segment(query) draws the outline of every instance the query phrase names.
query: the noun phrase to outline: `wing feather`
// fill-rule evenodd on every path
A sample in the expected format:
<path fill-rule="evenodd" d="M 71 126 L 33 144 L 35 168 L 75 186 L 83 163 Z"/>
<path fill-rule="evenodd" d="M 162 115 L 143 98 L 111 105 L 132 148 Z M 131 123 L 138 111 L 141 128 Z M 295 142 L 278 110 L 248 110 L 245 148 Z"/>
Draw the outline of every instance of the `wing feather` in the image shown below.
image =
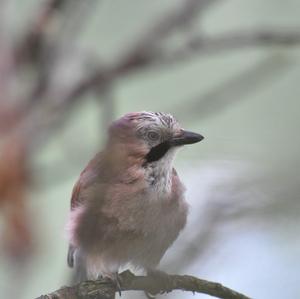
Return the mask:
<path fill-rule="evenodd" d="M 72 191 L 71 202 L 71 210 L 72 210 L 80 205 L 84 202 L 84 197 L 80 196 L 83 190 L 91 185 L 98 180 L 100 180 L 101 161 L 102 155 L 101 153 L 98 153 L 88 164 L 81 173 L 79 178 L 75 185 L 74 186 Z"/>
<path fill-rule="evenodd" d="M 82 196 L 82 191 L 90 186 L 95 182 L 96 182 L 99 177 L 98 173 L 99 173 L 100 169 L 101 155 L 99 152 L 88 164 L 85 168 L 81 173 L 79 178 L 75 184 L 72 191 L 71 200 L 71 210 L 75 209 L 82 204 L 86 199 L 86 197 Z M 67 263 L 71 268 L 74 267 L 75 262 L 75 258 L 76 248 L 70 244 L 69 245 L 67 259 Z"/>
<path fill-rule="evenodd" d="M 83 187 L 81 182 L 80 179 L 76 182 L 76 183 L 73 188 L 71 199 L 71 210 L 72 210 L 79 206 L 82 202 L 82 197 L 80 197 L 80 195 L 82 187 Z"/>

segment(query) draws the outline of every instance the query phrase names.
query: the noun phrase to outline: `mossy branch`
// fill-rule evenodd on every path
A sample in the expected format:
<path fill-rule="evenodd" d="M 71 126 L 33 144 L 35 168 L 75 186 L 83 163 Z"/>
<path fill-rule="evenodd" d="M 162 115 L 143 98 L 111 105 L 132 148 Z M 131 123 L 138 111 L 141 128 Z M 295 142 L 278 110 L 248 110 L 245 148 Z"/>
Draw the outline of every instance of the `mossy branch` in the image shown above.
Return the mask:
<path fill-rule="evenodd" d="M 219 283 L 209 281 L 186 275 L 167 275 L 167 281 L 154 276 L 136 276 L 129 271 L 124 271 L 119 276 L 121 283 L 121 290 L 124 291 L 137 290 L 149 292 L 153 294 L 163 293 L 167 293 L 175 290 L 190 291 L 194 293 L 201 293 L 213 296 L 217 298 L 226 299 L 251 299 L 244 295 L 224 286 Z M 38 297 L 37 299 L 100 299 L 111 298 L 118 290 L 114 283 L 109 278 L 104 278 L 94 281 L 86 281 L 70 287 L 64 287 L 52 293 Z"/>

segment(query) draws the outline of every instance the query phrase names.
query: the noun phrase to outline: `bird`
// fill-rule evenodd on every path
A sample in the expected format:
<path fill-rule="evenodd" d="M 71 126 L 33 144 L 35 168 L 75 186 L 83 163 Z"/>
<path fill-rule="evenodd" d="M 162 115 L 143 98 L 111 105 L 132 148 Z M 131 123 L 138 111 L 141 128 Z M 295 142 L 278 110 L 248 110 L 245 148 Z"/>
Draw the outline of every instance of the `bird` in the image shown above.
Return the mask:
<path fill-rule="evenodd" d="M 113 122 L 108 129 L 106 143 L 102 151 L 96 154 L 83 170 L 73 189 L 71 199 L 71 207 L 66 227 L 69 242 L 68 265 L 75 269 L 75 282 L 103 277 L 107 277 L 118 283 L 118 272 L 120 268 L 129 265 L 144 270 L 148 273 L 155 273 L 159 263 L 167 250 L 173 243 L 186 224 L 188 212 L 188 204 L 185 198 L 185 188 L 173 166 L 174 158 L 179 148 L 185 145 L 197 143 L 203 139 L 202 135 L 184 130 L 173 116 L 167 113 L 142 111 L 128 113 Z"/>

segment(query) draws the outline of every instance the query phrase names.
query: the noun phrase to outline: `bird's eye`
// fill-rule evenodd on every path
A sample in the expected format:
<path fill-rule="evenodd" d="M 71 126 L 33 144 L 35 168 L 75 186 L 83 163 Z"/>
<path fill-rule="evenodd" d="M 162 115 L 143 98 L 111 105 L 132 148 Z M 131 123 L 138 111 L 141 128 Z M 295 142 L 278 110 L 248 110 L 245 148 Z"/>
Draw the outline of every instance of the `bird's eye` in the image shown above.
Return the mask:
<path fill-rule="evenodd" d="M 159 139 L 159 134 L 158 133 L 154 131 L 149 131 L 147 135 L 150 140 L 155 141 Z"/>

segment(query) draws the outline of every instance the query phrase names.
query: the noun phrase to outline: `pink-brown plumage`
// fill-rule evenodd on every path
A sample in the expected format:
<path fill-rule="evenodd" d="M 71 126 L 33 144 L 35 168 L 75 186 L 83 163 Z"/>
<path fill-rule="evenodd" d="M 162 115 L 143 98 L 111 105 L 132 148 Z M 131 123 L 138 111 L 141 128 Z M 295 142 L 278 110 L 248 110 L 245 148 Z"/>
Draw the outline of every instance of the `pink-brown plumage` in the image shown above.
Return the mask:
<path fill-rule="evenodd" d="M 129 263 L 149 270 L 155 268 L 168 248 L 174 241 L 185 225 L 187 214 L 187 204 L 184 198 L 184 188 L 172 164 L 178 144 L 182 145 L 185 137 L 187 143 L 192 143 L 202 140 L 201 136 L 196 134 L 187 136 L 173 117 L 167 114 L 159 113 L 141 112 L 128 114 L 113 123 L 109 130 L 107 145 L 102 152 L 96 155 L 82 172 L 78 181 L 74 187 L 71 202 L 71 211 L 68 224 L 70 248 L 68 259 L 69 266 L 74 266 L 77 272 L 81 272 L 78 279 L 91 278 L 96 278 L 100 275 L 113 277 L 120 267 Z"/>

